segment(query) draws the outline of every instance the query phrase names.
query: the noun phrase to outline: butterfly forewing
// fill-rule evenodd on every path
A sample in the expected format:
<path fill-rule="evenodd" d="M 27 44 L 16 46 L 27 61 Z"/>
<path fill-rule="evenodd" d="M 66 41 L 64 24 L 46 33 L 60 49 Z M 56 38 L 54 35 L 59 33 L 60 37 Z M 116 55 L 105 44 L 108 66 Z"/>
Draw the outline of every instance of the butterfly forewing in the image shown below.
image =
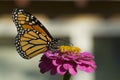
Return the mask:
<path fill-rule="evenodd" d="M 50 34 L 41 22 L 39 20 L 38 21 L 36 17 L 32 15 L 28 12 L 22 9 L 14 9 L 12 13 L 12 16 L 13 20 L 17 27 L 17 31 L 19 32 L 24 29 L 28 29 L 35 30 L 41 33 L 43 33 L 47 35 L 51 38 L 53 37 L 50 35 Z"/>

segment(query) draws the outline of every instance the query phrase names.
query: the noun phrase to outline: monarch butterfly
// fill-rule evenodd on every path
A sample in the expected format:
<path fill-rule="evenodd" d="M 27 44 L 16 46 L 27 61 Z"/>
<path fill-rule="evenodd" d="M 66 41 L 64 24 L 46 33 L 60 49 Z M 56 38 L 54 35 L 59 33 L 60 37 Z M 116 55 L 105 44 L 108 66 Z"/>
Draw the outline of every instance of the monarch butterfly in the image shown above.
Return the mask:
<path fill-rule="evenodd" d="M 18 33 L 15 39 L 15 42 L 16 48 L 18 52 L 23 58 L 28 59 L 32 58 L 33 57 L 50 49 L 55 49 L 57 48 L 57 44 L 59 40 L 58 39 L 54 39 L 42 23 L 38 20 L 37 19 L 37 18 L 28 12 L 22 9 L 14 9 L 12 13 L 13 22 L 14 22 L 17 28 L 17 31 Z"/>

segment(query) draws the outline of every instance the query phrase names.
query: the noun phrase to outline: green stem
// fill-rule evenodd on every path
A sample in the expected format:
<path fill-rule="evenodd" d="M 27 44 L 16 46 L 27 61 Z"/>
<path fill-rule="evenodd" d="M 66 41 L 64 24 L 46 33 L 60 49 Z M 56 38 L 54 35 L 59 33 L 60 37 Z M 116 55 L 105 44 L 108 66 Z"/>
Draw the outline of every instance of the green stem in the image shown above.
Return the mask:
<path fill-rule="evenodd" d="M 71 76 L 67 71 L 66 73 L 63 77 L 63 80 L 70 80 Z"/>

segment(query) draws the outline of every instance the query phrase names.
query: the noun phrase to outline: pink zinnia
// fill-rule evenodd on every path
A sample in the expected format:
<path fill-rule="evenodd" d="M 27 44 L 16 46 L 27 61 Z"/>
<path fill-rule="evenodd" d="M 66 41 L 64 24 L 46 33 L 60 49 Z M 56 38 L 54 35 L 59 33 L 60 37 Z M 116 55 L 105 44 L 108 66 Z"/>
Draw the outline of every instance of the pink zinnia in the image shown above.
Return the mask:
<path fill-rule="evenodd" d="M 51 71 L 49 72 L 53 75 L 57 73 L 63 75 L 67 72 L 72 75 L 75 75 L 77 72 L 77 68 L 83 71 L 87 72 L 91 73 L 89 72 L 94 72 L 96 68 L 96 65 L 94 59 L 93 61 L 94 57 L 91 53 L 87 52 L 80 52 L 80 49 L 75 47 L 71 47 L 67 46 L 68 47 L 63 46 L 65 47 L 62 46 L 62 47 L 55 51 L 49 51 L 45 52 L 40 61 L 39 68 L 40 68 L 40 72 L 44 73 L 48 71 Z"/>

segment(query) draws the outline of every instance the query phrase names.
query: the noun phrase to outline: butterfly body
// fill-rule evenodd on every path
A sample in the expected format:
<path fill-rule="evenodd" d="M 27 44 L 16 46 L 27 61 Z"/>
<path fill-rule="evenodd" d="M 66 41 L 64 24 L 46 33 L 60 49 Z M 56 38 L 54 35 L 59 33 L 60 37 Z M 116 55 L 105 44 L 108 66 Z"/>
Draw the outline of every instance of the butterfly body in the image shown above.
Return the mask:
<path fill-rule="evenodd" d="M 57 49 L 57 44 L 59 40 L 53 38 L 44 26 L 43 24 L 42 26 L 42 23 L 29 13 L 22 9 L 14 9 L 12 15 L 13 21 L 15 24 L 17 28 L 18 33 L 15 39 L 16 48 L 18 52 L 23 58 L 28 59 L 29 59 L 35 56 L 48 50 Z"/>

